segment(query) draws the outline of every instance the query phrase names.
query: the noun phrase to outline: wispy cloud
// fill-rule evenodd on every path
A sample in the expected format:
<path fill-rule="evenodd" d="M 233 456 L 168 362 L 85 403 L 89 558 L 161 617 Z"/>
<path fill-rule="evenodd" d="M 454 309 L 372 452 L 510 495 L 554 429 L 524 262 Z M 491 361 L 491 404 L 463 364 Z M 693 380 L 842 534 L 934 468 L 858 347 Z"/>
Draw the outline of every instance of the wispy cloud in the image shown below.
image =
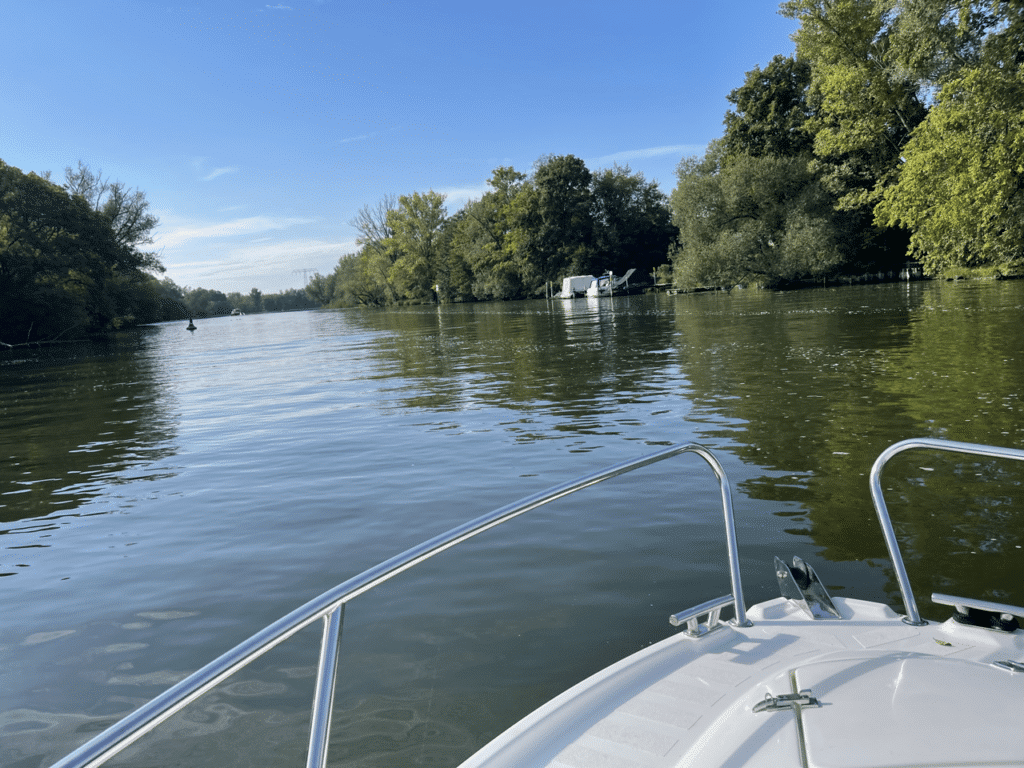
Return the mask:
<path fill-rule="evenodd" d="M 292 7 L 281 4 L 276 5 L 266 5 L 265 7 L 272 10 L 293 10 Z"/>
<path fill-rule="evenodd" d="M 194 240 L 247 236 L 262 232 L 284 229 L 293 226 L 313 223 L 315 219 L 284 217 L 255 216 L 214 223 L 202 224 L 187 222 L 171 226 L 157 235 L 156 243 L 159 247 L 175 248 Z"/>
<path fill-rule="evenodd" d="M 355 136 L 338 139 L 336 143 L 348 143 L 352 142 L 361 141 L 371 138 L 374 134 L 366 134 Z"/>
<path fill-rule="evenodd" d="M 341 256 L 355 252 L 358 247 L 354 241 L 333 241 L 315 238 L 295 238 L 272 242 L 246 243 L 217 249 L 216 258 L 192 255 L 179 261 L 172 258 L 164 260 L 169 276 L 179 285 L 199 286 L 229 292 L 235 291 L 246 292 L 254 285 L 265 291 L 277 291 L 293 287 L 301 287 L 304 281 L 302 271 L 313 269 L 325 274 L 331 272 Z"/>
<path fill-rule="evenodd" d="M 313 238 L 296 238 L 296 239 L 237 246 L 229 249 L 228 254 L 231 259 L 249 265 L 288 267 L 295 265 L 306 267 L 317 266 L 313 264 L 306 264 L 305 261 L 321 259 L 325 256 L 332 256 L 335 261 L 343 255 L 358 250 L 358 246 L 355 241 L 332 242 Z"/>
<path fill-rule="evenodd" d="M 227 166 L 210 169 L 208 159 L 203 156 L 196 156 L 189 159 L 188 162 L 194 173 L 201 175 L 202 180 L 208 181 L 222 175 L 239 172 L 240 168 L 236 166 Z"/>
<path fill-rule="evenodd" d="M 462 208 L 468 201 L 480 199 L 486 192 L 491 191 L 490 186 L 485 183 L 472 187 L 455 187 L 438 189 L 437 191 L 447 196 L 445 202 L 449 215 Z"/>
<path fill-rule="evenodd" d="M 202 178 L 204 181 L 208 181 L 222 175 L 238 172 L 240 169 L 237 167 L 220 167 L 222 168 L 217 168 Z"/>
<path fill-rule="evenodd" d="M 614 163 L 621 164 L 627 164 L 632 161 L 667 155 L 676 155 L 681 159 L 687 156 L 703 153 L 707 147 L 702 144 L 684 144 L 627 150 L 615 153 L 590 160 L 586 163 L 592 168 L 609 165 Z"/>

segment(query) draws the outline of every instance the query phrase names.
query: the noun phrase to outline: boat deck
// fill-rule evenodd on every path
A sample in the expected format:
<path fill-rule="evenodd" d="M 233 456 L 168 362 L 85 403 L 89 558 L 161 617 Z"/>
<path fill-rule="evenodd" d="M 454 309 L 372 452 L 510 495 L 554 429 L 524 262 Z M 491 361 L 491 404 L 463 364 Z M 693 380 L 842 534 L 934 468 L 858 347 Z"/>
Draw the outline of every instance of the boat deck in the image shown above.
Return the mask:
<path fill-rule="evenodd" d="M 555 768 L 673 768 L 710 765 L 795 766 L 858 768 L 862 766 L 1024 765 L 1024 675 L 990 666 L 991 661 L 1024 658 L 1024 633 L 997 633 L 952 622 L 910 627 L 885 605 L 852 599 L 833 599 L 844 620 L 812 621 L 794 602 L 780 598 L 750 608 L 751 627 L 724 626 L 696 639 L 680 633 L 627 658 L 575 686 L 529 716 L 464 763 L 461 768 L 544 766 Z M 809 691 L 819 704 L 754 711 L 766 697 Z M 976 690 L 980 680 L 992 693 L 991 702 L 961 699 L 962 684 Z M 965 738 L 972 743 L 975 762 L 965 763 L 952 757 L 963 754 Z M 1006 763 L 1006 754 L 1019 754 L 1021 762 Z M 887 745 L 877 755 L 873 743 Z"/>

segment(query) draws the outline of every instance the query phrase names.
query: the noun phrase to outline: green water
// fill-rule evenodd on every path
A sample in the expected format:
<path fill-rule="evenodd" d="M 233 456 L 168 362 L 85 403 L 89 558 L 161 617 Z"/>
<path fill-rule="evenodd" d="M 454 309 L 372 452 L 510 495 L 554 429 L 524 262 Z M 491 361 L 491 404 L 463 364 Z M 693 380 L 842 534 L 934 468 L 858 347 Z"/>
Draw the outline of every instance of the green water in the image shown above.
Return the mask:
<path fill-rule="evenodd" d="M 317 593 L 409 546 L 497 506 L 584 473 L 677 442 L 704 442 L 720 455 L 732 480 L 748 603 L 777 595 L 770 558 L 797 554 L 811 561 L 834 593 L 901 604 L 866 490 L 874 456 L 897 439 L 924 436 L 1024 447 L 1023 282 L 933 282 L 780 293 L 754 292 L 262 315 L 204 321 L 191 335 L 180 323 L 141 330 L 105 344 L 4 353 L 0 367 L 0 767 L 44 767 L 129 710 Z M 331 761 L 340 765 L 450 765 L 572 682 L 669 633 L 668 614 L 729 591 L 714 480 L 697 458 L 671 460 L 544 508 L 405 574 L 347 609 Z M 947 616 L 927 599 L 934 590 L 1024 605 L 1022 468 L 925 453 L 898 456 L 885 475 L 887 495 L 919 605 L 928 619 Z M 211 766 L 301 764 L 318 633 L 310 629 L 192 706 L 119 760 L 125 764 Z"/>

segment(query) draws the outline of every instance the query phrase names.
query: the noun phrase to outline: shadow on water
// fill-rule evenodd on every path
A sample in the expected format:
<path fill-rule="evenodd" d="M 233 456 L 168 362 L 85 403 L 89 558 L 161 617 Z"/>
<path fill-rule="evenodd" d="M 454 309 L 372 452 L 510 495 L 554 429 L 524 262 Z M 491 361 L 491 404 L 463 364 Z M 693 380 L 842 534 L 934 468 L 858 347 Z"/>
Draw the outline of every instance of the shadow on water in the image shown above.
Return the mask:
<path fill-rule="evenodd" d="M 0 356 L 3 387 L 0 414 L 4 427 L 0 434 L 0 456 L 4 469 L 0 476 L 0 522 L 4 523 L 69 514 L 90 515 L 90 501 L 111 493 L 111 487 L 165 476 L 174 470 L 160 466 L 160 460 L 175 454 L 175 405 L 156 374 L 156 360 L 149 350 L 157 329 L 145 328 L 106 340 L 23 350 Z"/>
<path fill-rule="evenodd" d="M 909 437 L 935 437 L 1018 447 L 1024 444 L 1024 411 L 1018 395 L 1024 382 L 1024 365 L 1016 330 L 1024 298 L 1020 283 L 953 285 L 941 282 L 804 292 L 708 297 L 721 311 L 679 312 L 679 355 L 692 386 L 693 419 L 710 423 L 704 434 L 729 441 L 748 466 L 760 466 L 767 472 L 744 479 L 738 487 L 747 498 L 771 503 L 775 514 L 787 519 L 787 532 L 813 541 L 821 558 L 840 563 L 864 559 L 886 568 L 885 592 L 894 606 L 900 602 L 867 488 L 868 472 L 877 454 L 890 443 Z M 963 594 L 1024 605 L 1024 587 L 1012 574 L 1024 568 L 1024 510 L 1019 502 L 1023 468 L 917 453 L 893 462 L 886 474 L 887 499 L 924 615 L 944 619 L 948 610 L 932 606 L 926 597 L 933 591 L 948 592 L 956 584 Z"/>

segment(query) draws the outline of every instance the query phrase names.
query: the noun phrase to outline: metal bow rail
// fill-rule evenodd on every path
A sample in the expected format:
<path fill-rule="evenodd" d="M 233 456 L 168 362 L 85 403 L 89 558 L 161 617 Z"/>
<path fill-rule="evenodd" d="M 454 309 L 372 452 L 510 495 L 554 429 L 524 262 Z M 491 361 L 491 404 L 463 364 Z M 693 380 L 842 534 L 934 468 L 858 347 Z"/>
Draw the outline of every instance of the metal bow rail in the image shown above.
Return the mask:
<path fill-rule="evenodd" d="M 928 623 L 921 619 L 883 496 L 881 485 L 881 472 L 889 459 L 901 452 L 913 449 L 928 449 L 965 454 L 1024 461 L 1024 450 L 929 438 L 916 438 L 895 443 L 881 453 L 874 463 L 870 475 L 870 488 L 872 498 L 897 579 L 907 615 L 902 620 L 908 624 L 919 626 Z M 1013 608 L 1005 606 L 996 606 L 997 609 Z M 964 598 L 955 598 L 963 602 Z"/>
<path fill-rule="evenodd" d="M 324 622 L 307 757 L 307 768 L 325 768 L 344 610 L 348 602 L 382 583 L 445 550 L 540 506 L 606 480 L 684 453 L 696 453 L 710 465 L 719 480 L 727 541 L 735 622 L 741 625 L 747 624 L 741 581 L 730 485 L 725 472 L 717 458 L 705 447 L 695 444 L 672 446 L 647 456 L 617 464 L 502 507 L 420 544 L 340 584 L 273 623 L 183 680 L 104 731 L 55 764 L 52 768 L 90 768 L 101 765 L 228 677 L 317 620 Z"/>

